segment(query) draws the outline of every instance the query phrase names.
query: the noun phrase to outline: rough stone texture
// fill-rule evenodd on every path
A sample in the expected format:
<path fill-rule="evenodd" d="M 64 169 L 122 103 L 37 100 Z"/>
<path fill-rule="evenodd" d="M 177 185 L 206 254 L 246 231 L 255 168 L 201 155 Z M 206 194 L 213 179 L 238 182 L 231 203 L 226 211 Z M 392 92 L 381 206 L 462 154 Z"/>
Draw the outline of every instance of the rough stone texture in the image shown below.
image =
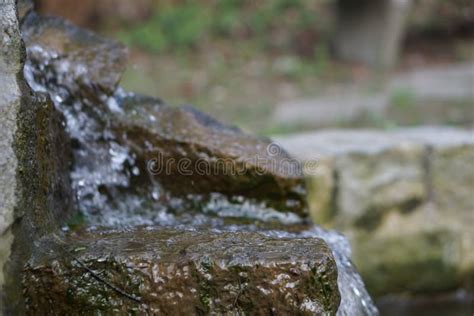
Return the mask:
<path fill-rule="evenodd" d="M 25 198 L 21 183 L 17 176 L 17 169 L 22 165 L 17 156 L 17 136 L 20 132 L 18 122 L 22 109 L 22 105 L 25 101 L 24 95 L 26 88 L 20 79 L 25 55 L 20 35 L 15 5 L 15 1 L 3 1 L 0 7 L 0 38 L 1 42 L 0 61 L 0 160 L 0 314 L 5 308 L 5 283 L 7 282 L 6 265 L 11 255 L 11 250 L 14 239 L 13 225 L 18 214 L 18 206 L 22 204 Z M 26 150 L 25 146 L 20 149 Z"/>
<path fill-rule="evenodd" d="M 116 91 L 121 74 L 124 69 L 127 56 L 127 49 L 115 41 L 104 38 L 87 30 L 77 27 L 58 17 L 42 17 L 31 11 L 22 25 L 22 35 L 25 41 L 28 56 L 24 71 L 26 80 L 34 90 L 46 92 L 51 96 L 55 106 L 66 118 L 66 130 L 72 140 L 73 164 L 71 171 L 72 186 L 77 198 L 77 208 L 84 214 L 102 212 L 110 205 L 106 202 L 119 200 L 116 196 L 110 192 L 127 186 L 128 176 L 122 161 L 116 159 L 117 152 L 125 154 L 126 150 L 118 147 L 111 132 L 107 128 L 107 117 L 109 100 L 114 101 L 113 95 Z M 108 209 L 117 209 L 114 204 Z"/>
<path fill-rule="evenodd" d="M 425 128 L 410 129 L 399 132 L 400 136 L 421 143 L 428 149 L 429 160 L 428 163 L 431 194 L 436 205 L 441 209 L 452 212 L 460 211 L 462 212 L 474 209 L 474 170 L 471 163 L 474 159 L 474 131 L 451 128 L 438 129 L 431 127 Z"/>
<path fill-rule="evenodd" d="M 340 229 L 349 236 L 354 247 L 355 261 L 372 293 L 380 294 L 389 292 L 450 290 L 460 286 L 472 288 L 474 261 L 472 250 L 474 235 L 472 230 L 474 203 L 474 170 L 471 166 L 474 158 L 474 136 L 472 130 L 443 127 L 421 127 L 388 131 L 363 130 L 325 131 L 316 133 L 282 137 L 276 137 L 277 141 L 294 156 L 302 160 L 307 179 L 310 212 L 313 219 L 321 224 Z M 316 160 L 316 169 L 305 168 L 306 162 Z M 416 278 L 412 271 L 417 271 Z"/>
<path fill-rule="evenodd" d="M 118 136 L 119 142 L 130 148 L 136 157 L 136 163 L 139 169 L 153 174 L 152 178 L 169 191 L 179 195 L 220 193 L 230 196 L 239 196 L 261 200 L 277 210 L 294 212 L 300 215 L 305 215 L 305 196 L 304 179 L 297 161 L 293 160 L 284 150 L 272 145 L 270 140 L 243 133 L 239 129 L 222 124 L 211 117 L 188 106 L 172 107 L 162 104 L 159 100 L 138 96 L 127 96 L 121 103 L 122 111 L 116 112 L 111 120 L 112 129 Z"/>
<path fill-rule="evenodd" d="M 17 129 L 17 124 L 16 120 L 21 102 L 21 87 L 17 78 L 22 69 L 22 64 L 24 57 L 22 53 L 22 45 L 15 10 L 15 1 L 4 1 L 0 7 L 0 14 L 2 17 L 0 21 L 1 34 L 0 67 L 0 127 L 0 229 L 0 287 L 3 287 L 4 281 L 3 269 L 7 258 L 9 257 L 11 244 L 13 239 L 12 233 L 10 228 L 14 220 L 14 209 L 17 202 L 15 195 L 17 184 L 16 174 L 17 160 L 14 148 L 14 140 Z"/>
<path fill-rule="evenodd" d="M 126 47 L 112 40 L 108 40 L 87 30 L 81 29 L 58 17 L 44 17 L 32 12 L 25 20 L 22 26 L 22 36 L 28 47 L 30 60 L 34 63 L 43 63 L 48 60 L 46 67 L 57 82 L 67 86 L 67 89 L 72 90 L 86 98 L 95 99 L 103 93 L 109 94 L 113 92 L 126 66 L 128 51 Z"/>
<path fill-rule="evenodd" d="M 16 119 L 17 129 L 14 146 L 17 163 L 16 171 L 15 204 L 13 210 L 14 221 L 10 228 L 14 236 L 11 255 L 4 270 L 6 276 L 4 288 L 9 301 L 8 310 L 21 308 L 20 292 L 17 287 L 19 281 L 22 264 L 28 257 L 35 245 L 31 242 L 57 229 L 73 215 L 73 195 L 70 184 L 69 171 L 71 159 L 69 140 L 63 131 L 64 127 L 63 117 L 55 109 L 47 95 L 41 94 L 34 94 L 30 97 L 24 94 Z M 23 93 L 30 93 L 27 89 Z"/>
<path fill-rule="evenodd" d="M 354 259 L 364 275 L 364 280 L 373 293 L 377 294 L 410 292 L 423 293 L 437 291 L 452 291 L 462 285 L 467 288 L 472 287 L 472 276 L 463 271 L 463 265 L 471 254 L 472 250 L 465 246 L 463 232 L 469 231 L 469 225 L 462 226 L 462 219 L 445 217 L 432 205 L 426 204 L 410 213 L 401 213 L 393 211 L 387 214 L 380 225 L 374 231 L 360 233 L 355 237 L 354 248 Z M 369 252 L 377 255 L 366 256 Z"/>
<path fill-rule="evenodd" d="M 401 147 L 398 146 L 374 155 L 356 154 L 349 153 L 337 160 L 338 195 L 336 199 L 336 215 L 334 219 L 337 226 L 345 227 L 356 226 L 363 228 L 376 225 L 385 211 L 394 208 L 404 212 L 410 211 L 425 198 L 426 192 L 424 184 L 422 158 L 423 152 L 420 147 L 414 146 Z"/>
<path fill-rule="evenodd" d="M 189 107 L 171 108 L 156 100 L 139 97 L 116 88 L 127 52 L 122 46 L 74 26 L 58 18 L 40 17 L 31 11 L 30 0 L 21 10 L 20 18 L 28 55 L 23 74 L 35 92 L 30 92 L 22 77 L 24 52 L 18 32 L 18 23 L 14 22 L 20 62 L 13 75 L 19 88 L 13 133 L 7 130 L 16 164 L 12 209 L 7 209 L 14 221 L 0 241 L 9 248 L 13 238 L 12 253 L 4 270 L 7 277 L 6 299 L 0 308 L 8 314 L 76 314 L 104 312 L 179 313 L 188 311 L 199 314 L 224 312 L 263 314 L 283 313 L 287 314 L 346 315 L 348 311 L 373 315 L 377 312 L 349 258 L 350 250 L 343 236 L 314 227 L 296 235 L 288 231 L 237 232 L 235 226 L 229 227 L 230 233 L 217 233 L 219 218 L 210 218 L 211 232 L 202 227 L 200 232 L 158 230 L 149 226 L 140 230 L 120 229 L 115 231 L 63 234 L 71 225 L 58 229 L 72 212 L 70 181 L 75 195 L 91 186 L 83 180 L 90 180 L 97 186 L 84 193 L 100 200 L 115 189 L 112 199 L 125 196 L 123 206 L 128 209 L 135 207 L 135 200 L 128 200 L 127 189 L 135 190 L 130 171 L 136 177 L 134 161 L 143 162 L 156 144 L 159 153 L 173 154 L 172 158 L 203 157 L 214 163 L 220 158 L 227 158 L 245 170 L 244 175 L 205 175 L 187 183 L 182 177 L 177 185 L 168 179 L 161 182 L 170 191 L 179 190 L 184 193 L 212 193 L 216 191 L 235 197 L 246 196 L 267 201 L 277 208 L 294 211 L 304 216 L 304 184 L 298 165 L 280 165 L 291 158 L 277 147 L 267 148 L 271 141 L 246 135 L 237 129 L 226 126 Z M 170 222 L 174 214 L 156 214 L 166 226 L 186 227 L 186 223 Z M 157 202 L 153 195 L 140 197 L 148 203 Z M 262 230 L 252 220 L 248 230 Z M 338 283 L 344 298 L 338 312 L 340 298 Z M 321 237 L 335 248 L 333 254 Z M 63 121 L 57 110 L 63 113 L 67 120 Z M 149 144 L 141 136 L 153 138 Z M 72 137 L 70 145 L 64 131 Z M 244 218 L 238 218 L 242 223 L 250 223 Z M 159 125 L 148 123 L 159 119 Z M 14 3 L 9 4 L 14 16 Z M 137 133 L 136 143 L 131 137 Z M 247 157 L 259 162 L 246 161 Z"/>
<path fill-rule="evenodd" d="M 335 202 L 334 198 L 336 186 L 336 180 L 334 162 L 331 158 L 322 158 L 322 157 L 314 161 L 314 166 L 310 168 L 306 165 L 304 172 L 306 175 L 307 196 L 309 211 L 311 217 L 315 223 L 328 223 L 333 217 L 334 206 Z"/>
<path fill-rule="evenodd" d="M 18 17 L 20 24 L 21 24 L 24 18 L 34 9 L 34 5 L 33 0 L 18 0 L 17 3 Z"/>
<path fill-rule="evenodd" d="M 284 148 L 305 162 L 302 169 L 309 173 L 307 183 L 312 183 L 320 188 L 320 192 L 309 192 L 309 199 L 310 214 L 319 223 L 323 219 L 339 227 L 363 226 L 376 224 L 383 212 L 390 209 L 395 208 L 402 210 L 416 206 L 426 195 L 423 172 L 423 147 L 413 142 L 399 140 L 386 134 L 373 132 L 365 130 L 347 132 L 333 130 L 307 135 L 277 138 Z M 314 172 L 305 167 L 308 161 L 315 161 Z"/>
<path fill-rule="evenodd" d="M 473 166 L 474 158 L 474 148 L 471 144 L 470 146 L 457 146 L 449 148 L 437 146 L 433 148 L 431 166 L 432 192 L 434 203 L 440 210 L 440 218 L 444 219 L 449 228 L 457 232 L 461 241 L 461 255 L 459 263 L 465 282 L 469 288 L 474 289 L 474 253 L 473 249 L 474 241 L 474 233 L 473 229 L 474 219 L 474 170 Z"/>
<path fill-rule="evenodd" d="M 24 283 L 28 311 L 37 314 L 47 313 L 75 315 L 95 311 L 119 313 L 144 313 L 170 315 L 185 314 L 243 313 L 257 315 L 280 314 L 317 315 L 336 314 L 340 299 L 337 286 L 337 270 L 331 251 L 321 239 L 273 239 L 254 233 L 214 233 L 206 232 L 160 231 L 147 229 L 125 232 L 101 232 L 70 236 L 58 244 L 50 239 L 42 242 L 42 249 L 50 249 L 34 256 L 25 270 Z"/>
<path fill-rule="evenodd" d="M 40 94 L 32 94 L 23 79 L 22 73 L 25 56 L 25 50 L 20 35 L 15 5 L 15 1 L 6 1 L 0 6 L 2 35 L 2 48 L 0 58 L 0 84 L 2 88 L 0 92 L 0 137 L 0 248 L 0 311 L 11 312 L 21 306 L 21 292 L 18 288 L 22 263 L 28 256 L 33 246 L 31 241 L 54 229 L 72 213 L 72 197 L 69 184 L 68 169 L 68 152 L 67 139 L 63 133 L 62 117 L 55 110 L 47 96 Z"/>
<path fill-rule="evenodd" d="M 130 207 L 127 203 L 132 199 L 138 202 L 137 211 L 150 210 L 150 214 L 163 207 L 154 202 L 159 191 L 161 205 L 169 205 L 162 199 L 186 198 L 193 194 L 191 204 L 197 199 L 207 199 L 213 193 L 252 199 L 251 203 L 264 202 L 269 208 L 306 215 L 304 180 L 298 165 L 286 153 L 279 150 L 274 154 L 268 152 L 269 140 L 245 134 L 237 129 L 223 124 L 189 106 L 175 107 L 166 106 L 159 100 L 126 93 L 116 87 L 124 66 L 126 51 L 121 45 L 98 36 L 58 18 L 42 17 L 30 12 L 22 27 L 28 54 L 26 77 L 35 90 L 50 92 L 55 105 L 66 115 L 68 131 L 75 143 L 75 165 L 72 172 L 73 187 L 78 193 L 78 203 L 84 213 L 104 214 L 108 210 L 130 212 Z M 150 162 L 156 159 L 160 160 L 154 165 L 174 161 L 170 168 L 159 174 L 154 173 L 150 176 Z M 178 163 L 188 163 L 185 173 L 177 171 Z M 197 171 L 198 160 L 204 168 L 204 172 Z"/>
<path fill-rule="evenodd" d="M 474 169 L 472 165 L 474 158 L 474 130 L 467 131 L 454 128 L 446 128 L 442 129 L 426 127 L 428 128 L 411 129 L 403 131 L 402 136 L 424 144 L 428 149 L 428 175 L 430 198 L 436 215 L 431 215 L 443 228 L 454 234 L 458 242 L 457 246 L 458 258 L 457 265 L 460 271 L 464 285 L 469 288 L 474 288 L 474 254 L 473 250 L 474 240 L 474 232 L 472 228 L 474 221 Z"/>

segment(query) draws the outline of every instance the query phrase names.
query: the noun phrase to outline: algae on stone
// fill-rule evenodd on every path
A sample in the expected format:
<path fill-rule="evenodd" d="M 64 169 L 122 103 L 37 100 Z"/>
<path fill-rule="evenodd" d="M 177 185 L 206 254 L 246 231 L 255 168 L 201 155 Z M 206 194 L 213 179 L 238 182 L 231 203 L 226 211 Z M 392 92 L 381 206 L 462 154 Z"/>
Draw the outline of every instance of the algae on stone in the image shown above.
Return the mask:
<path fill-rule="evenodd" d="M 337 269 L 331 251 L 320 238 L 269 238 L 257 233 L 246 232 L 219 233 L 167 230 L 137 229 L 125 232 L 109 231 L 71 235 L 61 242 L 51 239 L 44 239 L 41 244 L 43 251 L 36 253 L 25 270 L 24 283 L 28 311 L 73 315 L 95 311 L 119 313 L 158 313 L 166 315 L 186 314 L 241 313 L 260 315 L 283 313 L 303 315 L 334 315 L 338 308 L 340 299 L 337 284 Z"/>
<path fill-rule="evenodd" d="M 22 303 L 20 284 L 22 265 L 29 256 L 35 245 L 33 241 L 59 227 L 73 212 L 69 176 L 69 165 L 70 160 L 68 140 L 63 130 L 63 118 L 54 108 L 46 95 L 32 93 L 24 80 L 22 72 L 25 59 L 25 50 L 20 34 L 15 1 L 5 1 L 1 7 L 2 48 L 0 58 L 0 83 L 2 87 L 0 97 L 0 120 L 1 124 L 0 159 L 0 271 L 0 309 L 8 313 L 21 309 Z"/>

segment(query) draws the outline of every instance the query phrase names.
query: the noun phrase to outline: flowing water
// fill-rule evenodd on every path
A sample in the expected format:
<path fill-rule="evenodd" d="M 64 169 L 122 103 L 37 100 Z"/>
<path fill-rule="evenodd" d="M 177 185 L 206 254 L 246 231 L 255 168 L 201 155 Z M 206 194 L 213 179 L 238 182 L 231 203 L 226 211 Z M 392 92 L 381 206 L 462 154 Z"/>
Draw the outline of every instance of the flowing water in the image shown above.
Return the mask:
<path fill-rule="evenodd" d="M 69 58 L 54 50 L 37 43 L 29 37 L 25 29 L 28 59 L 24 71 L 25 78 L 34 91 L 48 92 L 56 108 L 65 116 L 66 128 L 73 145 L 74 165 L 71 171 L 72 186 L 76 196 L 78 208 L 84 215 L 91 229 L 97 226 L 115 228 L 150 225 L 187 230 L 207 229 L 213 231 L 257 231 L 265 235 L 277 238 L 323 238 L 332 250 L 337 264 L 339 289 L 341 294 L 341 304 L 337 315 L 377 315 L 378 312 L 366 290 L 360 277 L 350 260 L 351 254 L 347 239 L 338 233 L 324 230 L 316 226 L 303 225 L 304 220 L 292 213 L 277 212 L 263 203 L 239 197 L 235 198 L 237 204 L 222 195 L 214 194 L 210 198 L 194 207 L 173 196 L 166 196 L 166 204 L 159 203 L 167 193 L 158 184 L 153 183 L 139 190 L 132 186 L 132 179 L 147 171 L 138 169 L 133 151 L 119 142 L 109 127 L 110 122 L 109 113 L 122 111 L 122 99 L 131 95 L 118 87 L 115 91 L 107 92 L 95 88 L 88 78 L 92 65 Z M 287 229 L 293 225 L 300 225 L 305 228 L 294 230 Z M 200 202 L 201 197 L 197 195 L 189 200 Z M 257 221 L 265 224 L 256 225 Z"/>

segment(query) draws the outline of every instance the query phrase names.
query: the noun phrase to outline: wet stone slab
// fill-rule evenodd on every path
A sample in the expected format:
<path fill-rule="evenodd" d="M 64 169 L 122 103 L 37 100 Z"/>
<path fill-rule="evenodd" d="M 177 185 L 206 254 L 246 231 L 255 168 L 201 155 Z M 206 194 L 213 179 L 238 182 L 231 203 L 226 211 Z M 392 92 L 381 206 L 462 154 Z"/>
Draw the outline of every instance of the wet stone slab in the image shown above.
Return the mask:
<path fill-rule="evenodd" d="M 259 200 L 278 211 L 291 212 L 304 216 L 306 212 L 304 178 L 298 161 L 294 160 L 287 152 L 273 144 L 269 139 L 247 134 L 235 127 L 221 123 L 212 117 L 189 106 L 171 107 L 156 99 L 133 94 L 129 94 L 117 100 L 121 110 L 114 112 L 111 121 L 111 129 L 117 136 L 119 143 L 130 149 L 134 156 L 137 170 L 141 174 L 145 174 L 151 177 L 150 182 L 158 182 L 162 187 L 176 196 L 184 197 L 190 194 L 201 194 L 220 193 L 227 196 L 237 196 Z"/>
<path fill-rule="evenodd" d="M 59 83 L 71 93 L 79 93 L 93 100 L 102 93 L 111 94 L 115 89 L 125 68 L 128 55 L 128 49 L 120 43 L 102 37 L 90 31 L 77 27 L 60 17 L 42 16 L 32 12 L 24 18 L 22 26 L 22 36 L 28 48 L 28 57 L 31 63 L 38 67 L 55 83 Z"/>
<path fill-rule="evenodd" d="M 224 233 L 145 229 L 138 229 L 125 232 L 108 231 L 73 234 L 62 240 L 51 238 L 43 240 L 40 248 L 44 251 L 33 256 L 24 271 L 24 290 L 27 309 L 31 313 L 78 314 L 96 311 L 119 313 L 157 313 L 165 315 L 223 313 L 248 313 L 258 315 L 268 315 L 273 313 L 299 315 L 332 315 L 336 313 L 340 300 L 337 284 L 337 268 L 331 251 L 323 240 L 318 238 L 270 238 L 254 232 Z"/>

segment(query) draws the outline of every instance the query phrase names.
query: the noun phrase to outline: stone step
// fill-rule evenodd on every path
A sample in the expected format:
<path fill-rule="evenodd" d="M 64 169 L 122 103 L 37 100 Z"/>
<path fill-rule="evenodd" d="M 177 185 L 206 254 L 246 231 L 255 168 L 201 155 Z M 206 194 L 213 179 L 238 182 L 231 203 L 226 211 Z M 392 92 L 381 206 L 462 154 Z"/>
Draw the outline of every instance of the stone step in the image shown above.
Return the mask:
<path fill-rule="evenodd" d="M 338 309 L 340 298 L 337 282 L 337 267 L 331 251 L 323 240 L 318 238 L 273 238 L 250 232 L 217 233 L 208 231 L 183 231 L 147 228 L 127 231 L 101 231 L 70 234 L 64 238 L 50 237 L 43 239 L 24 271 L 23 285 L 27 311 L 36 314 L 78 314 L 101 311 L 108 313 L 145 313 L 162 315 L 225 313 L 265 315 L 273 313 L 311 315 L 335 314 Z"/>
<path fill-rule="evenodd" d="M 474 203 L 474 170 L 471 165 L 474 160 L 474 130 L 448 127 L 418 127 L 389 130 L 330 130 L 277 137 L 273 139 L 303 163 L 307 179 L 308 201 L 311 215 L 317 223 L 341 230 L 350 237 L 354 249 L 355 261 L 372 293 L 445 290 L 460 286 L 472 287 L 472 272 L 474 268 L 474 258 L 472 251 L 474 236 L 472 230 Z M 418 270 L 416 279 L 411 274 Z M 369 261 L 366 253 L 372 253 Z M 390 249 L 390 254 L 384 249 Z M 432 278 L 435 274 L 440 277 Z"/>

